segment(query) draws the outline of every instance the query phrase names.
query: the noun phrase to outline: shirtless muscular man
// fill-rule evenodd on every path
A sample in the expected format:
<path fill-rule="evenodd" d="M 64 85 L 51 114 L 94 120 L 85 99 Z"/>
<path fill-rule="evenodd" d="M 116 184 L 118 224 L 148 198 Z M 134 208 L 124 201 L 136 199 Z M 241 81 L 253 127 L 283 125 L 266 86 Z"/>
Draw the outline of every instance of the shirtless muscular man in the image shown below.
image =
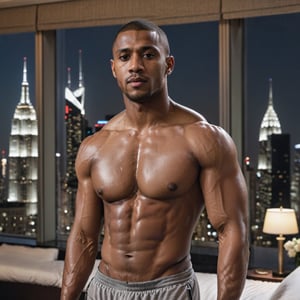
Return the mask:
<path fill-rule="evenodd" d="M 119 300 L 124 299 L 183 300 L 200 298 L 199 289 L 190 259 L 191 238 L 200 213 L 205 204 L 210 222 L 218 232 L 219 250 L 217 271 L 218 281 L 218 300 L 239 300 L 244 285 L 248 261 L 247 212 L 247 193 L 244 180 L 237 158 L 236 148 L 230 136 L 222 128 L 208 123 L 202 115 L 175 102 L 168 95 L 167 78 L 174 68 L 174 57 L 170 55 L 169 43 L 166 34 L 157 26 L 145 20 L 135 20 L 123 26 L 116 35 L 112 49 L 111 69 L 123 96 L 125 110 L 114 117 L 102 130 L 87 138 L 82 142 L 76 161 L 78 184 L 75 219 L 67 244 L 61 300 L 73 300 L 78 298 L 92 270 L 97 253 L 99 232 L 104 225 L 104 238 L 101 247 L 101 260 L 98 270 L 87 291 L 88 299 Z"/>

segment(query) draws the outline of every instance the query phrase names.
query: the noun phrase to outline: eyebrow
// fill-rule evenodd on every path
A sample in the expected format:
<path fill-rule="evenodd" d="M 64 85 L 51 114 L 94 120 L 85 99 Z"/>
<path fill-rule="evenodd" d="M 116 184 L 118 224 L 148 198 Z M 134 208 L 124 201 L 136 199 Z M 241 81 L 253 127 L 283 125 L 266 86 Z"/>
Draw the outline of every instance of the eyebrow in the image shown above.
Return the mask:
<path fill-rule="evenodd" d="M 150 46 L 145 45 L 147 46 L 143 46 L 137 49 L 137 51 L 139 51 L 143 52 L 149 50 L 153 50 L 157 52 L 160 52 L 160 50 L 156 47 L 148 45 Z M 130 48 L 119 48 L 121 49 L 117 49 L 116 52 L 117 53 L 127 52 L 131 52 L 133 50 Z"/>

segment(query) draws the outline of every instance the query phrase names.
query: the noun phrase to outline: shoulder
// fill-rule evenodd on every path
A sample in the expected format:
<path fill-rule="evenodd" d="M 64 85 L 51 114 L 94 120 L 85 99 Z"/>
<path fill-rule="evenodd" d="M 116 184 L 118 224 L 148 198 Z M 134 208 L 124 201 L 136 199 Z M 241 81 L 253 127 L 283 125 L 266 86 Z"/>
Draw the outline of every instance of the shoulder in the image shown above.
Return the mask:
<path fill-rule="evenodd" d="M 235 161 L 237 158 L 236 146 L 230 135 L 221 127 L 213 124 L 211 124 L 206 121 L 198 121 L 185 126 L 185 135 L 188 142 L 189 143 L 194 154 L 199 160 L 203 166 L 207 164 L 208 165 L 226 164 L 229 162 Z"/>
<path fill-rule="evenodd" d="M 189 108 L 172 101 L 174 109 L 175 115 L 174 119 L 176 123 L 184 129 L 184 135 L 186 140 L 189 145 L 191 150 L 193 153 L 203 165 L 204 162 L 217 163 L 216 160 L 236 159 L 236 147 L 230 135 L 221 127 L 217 125 L 209 123 L 201 114 Z"/>
<path fill-rule="evenodd" d="M 78 176 L 79 175 L 78 171 L 82 174 L 83 174 L 90 168 L 99 148 L 104 142 L 109 134 L 104 130 L 100 130 L 102 131 L 97 132 L 92 135 L 87 137 L 82 141 L 77 154 L 75 164 L 76 171 Z"/>
<path fill-rule="evenodd" d="M 212 124 L 206 121 L 198 121 L 191 124 L 189 124 L 186 128 L 187 133 L 194 135 L 194 137 L 205 137 L 207 140 L 207 142 L 215 143 L 226 142 L 230 142 L 233 140 L 232 139 L 228 133 L 221 127 L 217 125 Z"/>
<path fill-rule="evenodd" d="M 187 138 L 189 138 L 196 141 L 197 142 L 206 142 L 205 144 L 209 146 L 212 146 L 216 144 L 228 143 L 230 144 L 232 143 L 232 139 L 228 133 L 221 127 L 210 123 L 205 120 L 200 120 L 186 125 L 185 128 Z"/>
<path fill-rule="evenodd" d="M 196 122 L 207 122 L 205 117 L 203 115 L 192 109 L 175 102 L 172 99 L 171 103 L 172 107 L 171 114 L 170 114 L 172 119 L 177 125 L 181 125 L 192 124 Z"/>
<path fill-rule="evenodd" d="M 77 155 L 76 163 L 79 164 L 83 162 L 89 162 L 93 160 L 99 151 L 103 146 L 110 136 L 114 135 L 119 131 L 120 125 L 119 125 L 121 121 L 120 121 L 123 117 L 123 112 L 121 112 L 110 120 L 101 130 L 97 132 L 92 135 L 85 138 L 82 142 L 80 146 L 79 151 Z"/>

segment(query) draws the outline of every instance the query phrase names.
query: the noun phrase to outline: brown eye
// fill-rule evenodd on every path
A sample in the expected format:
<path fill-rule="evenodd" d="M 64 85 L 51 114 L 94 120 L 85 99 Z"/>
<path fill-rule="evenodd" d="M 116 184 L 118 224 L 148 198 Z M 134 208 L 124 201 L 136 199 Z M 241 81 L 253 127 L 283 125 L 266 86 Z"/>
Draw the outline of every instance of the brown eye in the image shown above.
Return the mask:
<path fill-rule="evenodd" d="M 121 61 L 127 61 L 129 59 L 129 55 L 125 54 L 124 55 L 120 55 L 119 58 Z"/>
<path fill-rule="evenodd" d="M 143 54 L 144 58 L 149 59 L 153 59 L 151 58 L 155 57 L 155 54 L 151 52 L 146 52 L 145 54 L 144 52 L 144 56 Z"/>

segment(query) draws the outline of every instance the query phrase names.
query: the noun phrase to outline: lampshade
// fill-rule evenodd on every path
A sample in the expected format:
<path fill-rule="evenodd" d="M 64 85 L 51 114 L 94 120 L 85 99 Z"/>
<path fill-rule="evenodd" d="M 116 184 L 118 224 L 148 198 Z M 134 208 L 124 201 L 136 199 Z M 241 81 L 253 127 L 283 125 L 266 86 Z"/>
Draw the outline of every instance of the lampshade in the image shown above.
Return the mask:
<path fill-rule="evenodd" d="M 298 226 L 296 216 L 294 209 L 282 208 L 271 208 L 267 209 L 264 221 L 263 232 L 270 234 L 280 234 L 285 235 L 294 234 L 298 233 Z"/>

